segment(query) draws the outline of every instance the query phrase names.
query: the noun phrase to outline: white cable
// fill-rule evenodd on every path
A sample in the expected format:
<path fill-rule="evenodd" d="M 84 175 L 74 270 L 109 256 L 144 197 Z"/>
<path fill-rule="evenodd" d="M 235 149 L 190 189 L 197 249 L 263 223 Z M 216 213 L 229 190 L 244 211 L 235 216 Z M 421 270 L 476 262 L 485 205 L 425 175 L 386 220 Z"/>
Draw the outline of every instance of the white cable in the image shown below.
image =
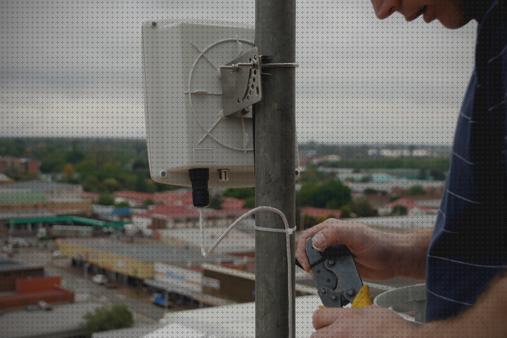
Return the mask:
<path fill-rule="evenodd" d="M 294 303 L 293 274 L 292 257 L 291 252 L 290 237 L 295 231 L 297 227 L 290 227 L 285 215 L 278 209 L 267 206 L 260 206 L 250 210 L 239 217 L 230 225 L 227 228 L 207 251 L 204 247 L 203 212 L 202 208 L 198 208 L 199 214 L 200 241 L 201 247 L 201 254 L 205 257 L 211 254 L 214 250 L 233 228 L 237 226 L 241 221 L 254 214 L 260 211 L 267 211 L 272 212 L 280 216 L 284 224 L 285 229 L 266 228 L 257 226 L 253 227 L 256 231 L 260 231 L 278 233 L 285 233 L 286 241 L 287 266 L 288 274 L 288 302 L 289 338 L 295 337 L 293 330 L 293 315 Z"/>

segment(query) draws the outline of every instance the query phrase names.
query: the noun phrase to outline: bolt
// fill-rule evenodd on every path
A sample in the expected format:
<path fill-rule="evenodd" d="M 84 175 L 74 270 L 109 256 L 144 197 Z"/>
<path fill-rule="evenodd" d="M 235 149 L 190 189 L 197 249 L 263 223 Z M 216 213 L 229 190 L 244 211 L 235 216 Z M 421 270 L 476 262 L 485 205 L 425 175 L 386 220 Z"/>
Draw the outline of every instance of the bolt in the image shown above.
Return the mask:
<path fill-rule="evenodd" d="M 337 300 L 337 296 L 336 295 L 332 295 L 331 298 L 334 302 L 335 301 Z"/>
<path fill-rule="evenodd" d="M 350 289 L 346 291 L 346 295 L 351 298 L 355 296 L 356 292 L 354 291 L 356 290 Z"/>
<path fill-rule="evenodd" d="M 320 292 L 323 294 L 326 294 L 327 292 L 325 288 L 321 288 Z"/>
<path fill-rule="evenodd" d="M 335 264 L 335 260 L 333 259 L 329 259 L 328 262 L 328 266 L 334 266 Z"/>
<path fill-rule="evenodd" d="M 167 173 L 165 170 L 163 170 L 160 172 L 160 176 L 162 177 L 166 177 Z"/>
<path fill-rule="evenodd" d="M 152 28 L 156 28 L 157 26 L 157 22 L 152 22 L 151 24 Z"/>

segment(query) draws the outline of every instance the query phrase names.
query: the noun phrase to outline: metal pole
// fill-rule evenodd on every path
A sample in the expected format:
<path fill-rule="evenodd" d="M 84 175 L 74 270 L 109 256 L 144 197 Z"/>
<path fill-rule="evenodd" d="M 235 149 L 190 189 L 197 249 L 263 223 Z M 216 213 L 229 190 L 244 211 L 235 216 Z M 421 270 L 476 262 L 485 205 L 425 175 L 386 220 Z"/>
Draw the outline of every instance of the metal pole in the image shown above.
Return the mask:
<path fill-rule="evenodd" d="M 254 106 L 256 195 L 256 206 L 264 205 L 278 208 L 285 214 L 290 225 L 294 225 L 295 217 L 295 151 L 296 147 L 295 128 L 295 67 L 275 67 L 278 64 L 295 62 L 295 22 L 296 4 L 295 0 L 256 0 L 255 44 L 259 49 L 259 53 L 268 59 L 263 61 L 274 65 L 262 71 L 271 74 L 262 76 L 263 86 L 263 100 Z M 280 338 L 289 336 L 289 315 L 294 317 L 294 313 L 288 313 L 287 266 L 285 240 L 285 234 L 256 231 L 256 281 L 255 288 L 256 310 L 256 338 Z M 270 213 L 258 213 L 256 217 L 256 226 L 276 228 L 284 227 L 278 216 Z M 291 246 L 295 247 L 293 237 Z"/>

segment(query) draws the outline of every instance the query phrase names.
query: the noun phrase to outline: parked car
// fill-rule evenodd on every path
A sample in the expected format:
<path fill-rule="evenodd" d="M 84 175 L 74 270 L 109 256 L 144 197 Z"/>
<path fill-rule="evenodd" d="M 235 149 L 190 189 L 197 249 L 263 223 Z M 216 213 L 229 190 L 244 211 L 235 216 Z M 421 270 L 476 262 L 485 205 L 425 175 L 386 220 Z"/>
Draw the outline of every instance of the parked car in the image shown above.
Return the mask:
<path fill-rule="evenodd" d="M 154 293 L 152 296 L 152 300 L 153 304 L 163 307 L 170 307 L 170 304 L 168 304 L 167 300 L 163 293 Z"/>
<path fill-rule="evenodd" d="M 108 280 L 106 276 L 102 274 L 96 274 L 92 279 L 92 280 L 94 283 L 104 285 L 108 283 Z"/>
<path fill-rule="evenodd" d="M 27 305 L 25 308 L 25 310 L 30 312 L 37 311 L 42 311 L 40 310 L 47 311 L 52 311 L 53 309 L 51 305 L 44 301 L 39 301 L 39 302 L 32 304 Z"/>

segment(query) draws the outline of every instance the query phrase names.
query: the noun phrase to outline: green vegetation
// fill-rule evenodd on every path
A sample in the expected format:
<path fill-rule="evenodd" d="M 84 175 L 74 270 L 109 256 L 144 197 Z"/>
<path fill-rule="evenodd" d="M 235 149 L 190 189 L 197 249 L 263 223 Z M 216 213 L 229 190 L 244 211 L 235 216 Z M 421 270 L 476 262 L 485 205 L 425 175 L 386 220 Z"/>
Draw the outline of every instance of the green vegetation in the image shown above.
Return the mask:
<path fill-rule="evenodd" d="M 382 158 L 378 159 L 369 159 L 345 160 L 334 162 L 329 162 L 322 164 L 328 167 L 339 168 L 351 168 L 356 170 L 367 169 L 420 169 L 419 178 L 424 179 L 428 179 L 430 175 L 433 179 L 440 180 L 445 179 L 445 174 L 449 167 L 449 160 L 446 158 L 395 158 L 391 159 Z"/>
<path fill-rule="evenodd" d="M 245 200 L 250 198 L 255 197 L 255 189 L 253 188 L 232 188 L 224 191 L 223 196 L 226 197 L 231 197 Z"/>
<path fill-rule="evenodd" d="M 151 199 L 146 199 L 143 203 L 144 206 L 147 207 L 154 205 L 156 203 Z"/>
<path fill-rule="evenodd" d="M 52 176 L 58 181 L 81 184 L 86 191 L 105 193 L 110 193 L 120 190 L 131 190 L 143 192 L 153 192 L 173 189 L 173 187 L 155 183 L 150 179 L 149 174 L 146 145 L 144 140 L 122 139 L 76 139 L 54 138 L 0 138 L 0 152 L 3 156 L 26 157 L 37 159 L 41 162 L 41 172 Z M 16 179 L 16 175 L 11 176 Z"/>
<path fill-rule="evenodd" d="M 109 307 L 101 307 L 92 312 L 87 313 L 84 318 L 85 322 L 84 329 L 91 334 L 97 332 L 119 329 L 132 327 L 134 323 L 133 314 L 127 306 L 122 304 L 117 304 Z"/>
<path fill-rule="evenodd" d="M 414 185 L 416 186 L 412 186 L 407 189 L 407 195 L 412 196 L 416 196 L 425 195 L 426 193 L 425 189 L 422 186 L 418 185 Z"/>
<path fill-rule="evenodd" d="M 244 207 L 247 208 L 251 208 L 255 207 L 255 189 L 253 188 L 232 188 L 224 191 L 223 196 L 224 197 L 231 197 L 241 199 L 245 201 L 245 203 Z"/>
<path fill-rule="evenodd" d="M 221 195 L 220 197 L 219 193 L 214 195 L 213 194 L 210 198 L 209 208 L 214 209 L 221 209 L 223 200 Z"/>
<path fill-rule="evenodd" d="M 391 216 L 403 216 L 408 214 L 408 212 L 407 208 L 401 205 L 397 205 L 392 209 L 391 214 Z"/>
<path fill-rule="evenodd" d="M 336 209 L 348 203 L 351 199 L 351 190 L 338 180 L 333 180 L 327 181 L 318 182 L 312 181 L 304 183 L 298 192 L 296 198 L 299 206 L 309 206 L 321 208 L 327 208 Z"/>
<path fill-rule="evenodd" d="M 342 218 L 357 217 L 373 217 L 378 216 L 378 210 L 374 209 L 366 198 L 359 198 L 355 199 L 343 207 L 342 208 Z"/>
<path fill-rule="evenodd" d="M 107 206 L 111 206 L 114 205 L 114 197 L 112 194 L 108 193 L 103 193 L 99 196 L 98 203 L 98 204 Z"/>

